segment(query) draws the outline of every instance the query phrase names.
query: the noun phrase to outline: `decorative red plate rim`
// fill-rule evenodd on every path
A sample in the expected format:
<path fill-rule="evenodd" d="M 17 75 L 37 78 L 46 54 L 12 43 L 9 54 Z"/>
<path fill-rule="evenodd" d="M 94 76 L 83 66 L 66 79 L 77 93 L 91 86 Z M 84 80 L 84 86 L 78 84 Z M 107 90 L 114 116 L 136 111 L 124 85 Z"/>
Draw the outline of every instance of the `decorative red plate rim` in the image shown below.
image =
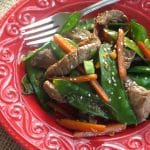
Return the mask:
<path fill-rule="evenodd" d="M 10 125 L 5 119 L 1 113 L 0 114 L 0 119 L 1 117 L 0 122 L 0 124 L 13 139 L 17 141 L 16 142 L 20 144 L 26 149 L 28 149 L 30 147 L 31 150 L 34 149 L 36 149 L 36 147 L 35 147 L 23 138 L 18 134 L 17 133 Z M 16 2 L 2 18 L 0 18 L 0 28 L 1 26 L 9 16 L 14 10 L 18 6 L 22 4 L 22 6 L 25 0 L 20 0 Z"/>
<path fill-rule="evenodd" d="M 19 143 L 25 147 L 27 149 L 37 149 L 37 148 L 26 140 L 19 134 L 15 131 L 13 127 L 11 126 L 10 125 L 6 120 L 2 114 L 0 112 L 0 119 L 1 117 L 0 122 L 1 124 L 6 130 L 10 135 L 11 136 Z M 6 15 L 1 18 L 0 22 L 0 26 L 3 25 L 3 24 L 5 21 L 10 15 L 14 10 L 15 9 L 19 6 L 22 7 L 20 6 L 24 5 L 25 0 L 21 0 L 19 1 L 13 6 L 12 7 L 6 14 Z M 148 137 L 147 136 L 148 140 L 150 136 L 148 133 L 147 135 Z M 137 147 L 134 147 L 136 145 L 133 145 L 133 148 L 134 149 Z M 145 125 L 147 125 L 150 123 L 145 123 Z M 149 145 L 150 143 L 148 142 L 149 147 L 150 149 L 150 145 Z M 138 1 L 140 0 L 136 0 Z"/>

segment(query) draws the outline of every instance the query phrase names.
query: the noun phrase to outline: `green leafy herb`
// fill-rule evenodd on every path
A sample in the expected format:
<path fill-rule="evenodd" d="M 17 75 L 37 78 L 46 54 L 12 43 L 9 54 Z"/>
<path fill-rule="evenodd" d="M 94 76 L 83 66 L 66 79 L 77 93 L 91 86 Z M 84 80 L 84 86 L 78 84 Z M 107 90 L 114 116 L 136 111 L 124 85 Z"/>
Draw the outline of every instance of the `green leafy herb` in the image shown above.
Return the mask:
<path fill-rule="evenodd" d="M 147 89 L 148 90 L 150 90 L 150 75 L 144 74 L 129 74 L 129 77 L 139 85 Z"/>
<path fill-rule="evenodd" d="M 66 53 L 53 41 L 50 42 L 50 47 L 51 47 L 54 54 L 58 60 L 59 60 L 64 57 Z"/>

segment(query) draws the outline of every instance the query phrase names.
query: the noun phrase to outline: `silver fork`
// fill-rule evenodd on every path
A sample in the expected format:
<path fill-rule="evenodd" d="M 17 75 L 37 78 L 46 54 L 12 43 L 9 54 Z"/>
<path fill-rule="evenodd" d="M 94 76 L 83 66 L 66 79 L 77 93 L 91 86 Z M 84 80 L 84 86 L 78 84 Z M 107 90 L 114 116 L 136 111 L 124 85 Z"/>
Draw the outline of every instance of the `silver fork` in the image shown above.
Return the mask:
<path fill-rule="evenodd" d="M 70 14 L 69 12 L 59 12 L 61 13 L 57 13 L 51 16 L 36 22 L 29 25 L 25 26 L 21 28 L 20 29 L 22 36 L 23 34 L 24 40 L 25 42 L 26 40 L 26 45 L 32 45 L 44 43 L 50 41 L 55 33 L 57 33 L 64 23 L 66 19 Z M 80 9 L 81 16 L 84 16 L 98 9 L 111 4 L 118 2 L 120 0 L 102 0 L 85 8 L 81 10 Z"/>

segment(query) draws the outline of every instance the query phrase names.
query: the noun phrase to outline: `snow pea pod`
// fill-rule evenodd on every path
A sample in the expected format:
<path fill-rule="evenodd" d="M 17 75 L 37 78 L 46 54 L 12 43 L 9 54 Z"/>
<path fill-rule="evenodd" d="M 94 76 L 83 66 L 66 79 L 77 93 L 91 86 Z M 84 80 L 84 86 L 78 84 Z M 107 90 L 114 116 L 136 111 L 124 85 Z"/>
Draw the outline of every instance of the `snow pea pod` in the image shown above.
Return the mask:
<path fill-rule="evenodd" d="M 135 66 L 133 67 L 128 70 L 129 76 L 129 77 L 133 80 L 139 85 L 144 87 L 149 90 L 150 88 L 150 67 L 148 66 Z"/>
<path fill-rule="evenodd" d="M 144 42 L 147 37 L 148 36 L 147 31 L 144 26 L 140 24 L 136 21 L 135 20 L 131 20 L 130 24 L 131 28 L 131 35 L 134 41 L 139 42 L 137 41 L 141 41 Z"/>
<path fill-rule="evenodd" d="M 150 48 L 150 39 L 145 39 L 144 43 L 149 50 Z"/>
<path fill-rule="evenodd" d="M 95 22 L 95 19 L 93 18 L 89 18 L 91 19 L 86 19 L 80 20 L 80 21 L 77 26 L 76 28 L 88 30 L 93 30 Z"/>
<path fill-rule="evenodd" d="M 89 90 L 87 89 L 82 88 L 80 85 L 67 81 L 63 80 L 60 80 L 56 79 L 58 80 L 53 80 L 53 83 L 56 89 L 60 92 L 62 96 L 64 96 L 66 101 L 71 105 L 75 107 L 81 111 L 85 113 L 94 115 L 99 116 L 104 118 L 109 119 L 108 113 L 105 111 L 108 111 L 104 109 L 105 107 L 105 106 L 101 101 L 98 96 L 97 96 Z"/>
<path fill-rule="evenodd" d="M 29 59 L 26 63 L 26 71 L 30 82 L 33 88 L 35 94 L 39 103 L 46 111 L 51 112 L 47 104 L 50 100 L 50 99 L 46 93 L 43 89 L 42 87 L 44 79 L 44 71 L 41 69 L 34 67 L 33 68 L 30 64 L 30 60 Z"/>
<path fill-rule="evenodd" d="M 66 20 L 64 24 L 61 29 L 60 28 L 59 34 L 63 34 L 69 32 L 75 28 L 79 22 L 81 17 L 81 13 L 79 12 L 73 12 L 73 14 L 72 12 L 70 16 L 69 14 L 69 16 Z"/>
<path fill-rule="evenodd" d="M 47 49 L 50 45 L 50 42 L 46 42 L 48 43 L 43 44 L 41 47 L 31 51 L 29 51 L 27 55 L 23 56 L 22 61 L 26 61 L 32 58 L 39 52 L 45 49 L 46 47 Z"/>
<path fill-rule="evenodd" d="M 144 74 L 129 74 L 129 77 L 139 85 L 147 89 L 148 90 L 150 90 L 150 75 Z"/>
<path fill-rule="evenodd" d="M 128 97 L 126 93 L 123 85 L 119 77 L 117 68 L 116 61 L 112 59 L 109 56 L 110 51 L 111 53 L 111 45 L 107 44 L 102 44 L 100 49 L 99 52 L 99 58 L 101 74 L 101 84 L 104 89 L 109 97 L 110 98 L 110 102 L 107 103 L 114 109 L 113 114 L 116 120 L 122 123 L 131 124 L 135 124 L 137 123 L 137 119 L 133 111 L 130 106 L 128 101 Z"/>
<path fill-rule="evenodd" d="M 59 60 L 64 57 L 66 53 L 53 41 L 50 42 L 50 47 L 51 47 L 54 54 L 58 60 Z"/>
<path fill-rule="evenodd" d="M 130 73 L 143 74 L 150 75 L 150 66 L 135 66 L 131 68 L 127 71 Z"/>
<path fill-rule="evenodd" d="M 142 53 L 137 45 L 134 41 L 127 37 L 124 37 L 124 46 L 135 52 L 142 58 L 144 58 L 144 57 L 143 53 Z M 115 40 L 116 41 L 118 36 L 117 32 L 112 30 L 106 29 L 104 29 L 105 32 L 113 38 L 113 40 Z"/>
<path fill-rule="evenodd" d="M 32 86 L 27 76 L 27 75 L 26 73 L 23 77 L 21 82 L 23 87 L 23 94 L 33 94 L 34 93 L 33 90 Z"/>

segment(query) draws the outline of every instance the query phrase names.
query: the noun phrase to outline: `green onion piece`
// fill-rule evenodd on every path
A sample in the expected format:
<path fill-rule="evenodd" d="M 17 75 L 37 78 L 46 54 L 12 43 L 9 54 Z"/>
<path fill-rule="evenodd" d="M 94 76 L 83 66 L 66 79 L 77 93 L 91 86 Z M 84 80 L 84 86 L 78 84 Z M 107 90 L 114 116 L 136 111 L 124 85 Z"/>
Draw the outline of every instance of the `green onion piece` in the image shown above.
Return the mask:
<path fill-rule="evenodd" d="M 95 69 L 94 65 L 93 60 L 88 60 L 90 61 L 84 61 L 84 67 L 86 74 L 94 74 L 95 73 Z"/>

